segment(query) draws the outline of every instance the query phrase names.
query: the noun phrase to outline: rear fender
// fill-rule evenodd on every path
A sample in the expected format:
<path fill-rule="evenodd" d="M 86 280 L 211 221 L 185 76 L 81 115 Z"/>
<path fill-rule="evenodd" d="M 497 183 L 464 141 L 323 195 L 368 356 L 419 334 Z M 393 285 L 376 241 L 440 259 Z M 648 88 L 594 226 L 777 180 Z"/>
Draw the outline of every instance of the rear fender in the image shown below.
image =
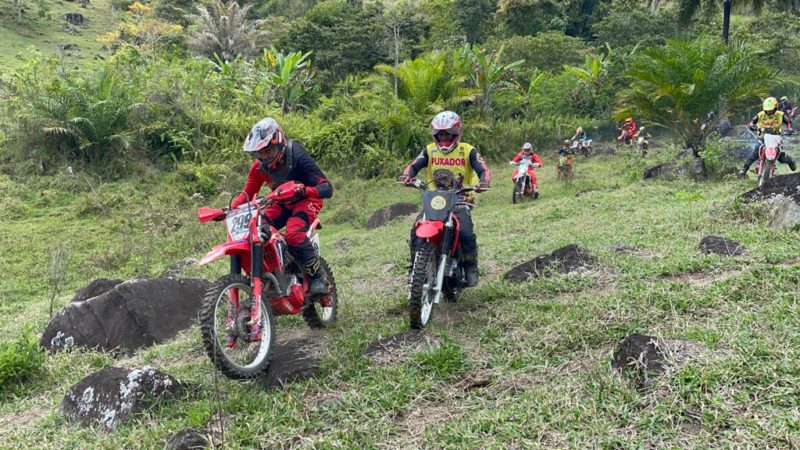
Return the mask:
<path fill-rule="evenodd" d="M 251 260 L 249 256 L 251 251 L 249 242 L 246 240 L 238 240 L 236 241 L 230 241 L 214 247 L 202 258 L 198 264 L 200 266 L 205 266 L 215 261 L 224 256 L 235 255 L 241 255 L 243 262 Z"/>

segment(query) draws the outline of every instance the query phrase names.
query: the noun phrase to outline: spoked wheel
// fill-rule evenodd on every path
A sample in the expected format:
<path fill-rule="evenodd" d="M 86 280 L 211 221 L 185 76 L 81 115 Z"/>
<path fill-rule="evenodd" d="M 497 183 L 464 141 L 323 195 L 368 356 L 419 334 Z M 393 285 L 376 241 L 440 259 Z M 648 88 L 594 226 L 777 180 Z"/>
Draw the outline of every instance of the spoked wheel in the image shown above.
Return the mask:
<path fill-rule="evenodd" d="M 200 314 L 201 334 L 205 349 L 213 364 L 225 375 L 234 379 L 247 379 L 256 377 L 265 373 L 269 365 L 274 339 L 274 327 L 272 311 L 268 303 L 261 302 L 259 320 L 260 333 L 254 336 L 251 332 L 253 327 L 250 323 L 250 313 L 254 300 L 249 280 L 242 275 L 231 274 L 217 280 L 206 293 Z"/>
<path fill-rule="evenodd" d="M 302 313 L 304 319 L 310 328 L 315 329 L 326 328 L 335 322 L 338 314 L 338 303 L 337 290 L 333 273 L 327 262 L 320 256 L 320 268 L 324 273 L 329 284 L 329 293 L 324 296 L 306 299 L 307 304 L 305 306 Z"/>
<path fill-rule="evenodd" d="M 770 177 L 773 169 L 774 161 L 769 160 L 765 160 L 760 172 L 758 182 L 758 188 L 762 188 L 763 186 Z"/>
<path fill-rule="evenodd" d="M 458 278 L 446 277 L 444 281 L 443 294 L 445 301 L 452 303 L 456 303 L 460 296 L 460 288 Z M 460 266 L 457 270 L 461 271 L 463 270 Z"/>
<path fill-rule="evenodd" d="M 436 279 L 436 253 L 434 248 L 426 242 L 415 254 L 410 282 L 410 286 L 409 311 L 410 325 L 412 329 L 422 329 L 429 323 L 433 308 L 435 295 L 434 291 Z"/>
<path fill-rule="evenodd" d="M 512 203 L 515 204 L 521 201 L 524 194 L 524 189 L 525 183 L 523 178 L 519 178 L 515 183 L 513 188 L 512 199 Z"/>

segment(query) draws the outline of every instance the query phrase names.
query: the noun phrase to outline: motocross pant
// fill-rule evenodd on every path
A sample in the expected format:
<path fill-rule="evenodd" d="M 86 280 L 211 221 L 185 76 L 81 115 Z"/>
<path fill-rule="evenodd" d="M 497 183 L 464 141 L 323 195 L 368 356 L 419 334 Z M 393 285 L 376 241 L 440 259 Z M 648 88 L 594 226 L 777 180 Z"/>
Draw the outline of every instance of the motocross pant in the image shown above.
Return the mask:
<path fill-rule="evenodd" d="M 277 230 L 286 227 L 285 236 L 289 251 L 292 256 L 301 266 L 306 267 L 313 265 L 317 262 L 317 254 L 306 234 L 311 224 L 317 217 L 323 204 L 321 199 L 312 199 L 306 198 L 290 205 L 274 203 L 266 207 L 265 214 L 270 222 Z"/>
<path fill-rule="evenodd" d="M 454 210 L 454 214 L 458 220 L 460 225 L 458 239 L 461 249 L 462 259 L 461 263 L 463 267 L 468 267 L 477 265 L 478 250 L 477 237 L 474 231 L 470 208 L 465 206 L 459 206 Z M 410 249 L 411 261 L 413 261 L 414 253 L 425 243 L 425 239 L 417 237 L 415 231 L 415 227 L 412 227 L 410 235 Z M 422 212 L 417 217 L 414 223 L 421 219 Z"/>
<path fill-rule="evenodd" d="M 759 151 L 762 145 L 760 142 L 755 144 L 753 148 L 744 163 L 742 171 L 747 172 L 753 163 L 758 160 L 759 156 Z M 795 171 L 797 167 L 795 161 L 788 155 L 785 152 L 781 151 L 778 157 L 778 161 L 782 163 L 787 164 L 792 171 Z"/>

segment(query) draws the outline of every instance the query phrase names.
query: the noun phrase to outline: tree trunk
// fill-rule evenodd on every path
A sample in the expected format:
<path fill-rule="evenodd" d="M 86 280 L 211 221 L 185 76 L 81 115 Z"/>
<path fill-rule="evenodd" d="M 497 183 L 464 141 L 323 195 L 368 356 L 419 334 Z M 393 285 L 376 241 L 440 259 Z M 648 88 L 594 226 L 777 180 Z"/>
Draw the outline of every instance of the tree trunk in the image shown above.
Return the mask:
<path fill-rule="evenodd" d="M 12 2 L 16 10 L 17 19 L 16 19 L 18 24 L 22 24 L 22 12 L 23 0 L 13 0 Z"/>
<path fill-rule="evenodd" d="M 723 0 L 723 27 L 722 36 L 725 43 L 728 44 L 729 37 L 729 33 L 731 10 L 731 0 Z"/>
<path fill-rule="evenodd" d="M 394 70 L 394 95 L 396 100 L 398 97 L 398 80 L 399 58 L 400 40 L 400 36 L 399 32 L 400 26 L 397 22 L 393 26 L 393 34 L 395 47 Z"/>

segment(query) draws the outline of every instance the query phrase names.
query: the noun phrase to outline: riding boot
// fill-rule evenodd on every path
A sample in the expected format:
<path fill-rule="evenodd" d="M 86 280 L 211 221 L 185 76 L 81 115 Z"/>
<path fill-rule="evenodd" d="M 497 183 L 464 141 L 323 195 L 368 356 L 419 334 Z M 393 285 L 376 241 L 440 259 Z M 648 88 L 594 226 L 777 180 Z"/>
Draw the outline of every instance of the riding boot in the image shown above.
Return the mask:
<path fill-rule="evenodd" d="M 750 167 L 755 160 L 755 159 L 748 158 L 747 161 L 746 159 L 742 168 L 738 173 L 739 176 L 742 177 L 746 175 L 749 170 Z"/>
<path fill-rule="evenodd" d="M 787 161 L 786 162 L 789 167 L 792 171 L 796 171 L 797 169 L 796 162 L 790 156 L 786 155 L 785 157 Z"/>
<path fill-rule="evenodd" d="M 328 294 L 329 288 L 329 284 L 324 272 L 321 268 L 319 257 L 315 257 L 312 261 L 306 262 L 303 266 L 304 271 L 309 277 L 309 293 L 316 296 Z"/>
<path fill-rule="evenodd" d="M 477 252 L 473 255 L 463 255 L 462 265 L 464 269 L 466 278 L 467 287 L 472 287 L 476 286 L 479 282 L 479 277 L 477 265 Z"/>

